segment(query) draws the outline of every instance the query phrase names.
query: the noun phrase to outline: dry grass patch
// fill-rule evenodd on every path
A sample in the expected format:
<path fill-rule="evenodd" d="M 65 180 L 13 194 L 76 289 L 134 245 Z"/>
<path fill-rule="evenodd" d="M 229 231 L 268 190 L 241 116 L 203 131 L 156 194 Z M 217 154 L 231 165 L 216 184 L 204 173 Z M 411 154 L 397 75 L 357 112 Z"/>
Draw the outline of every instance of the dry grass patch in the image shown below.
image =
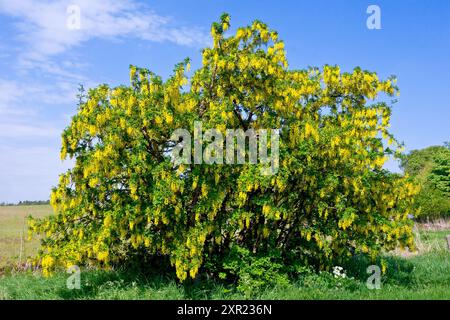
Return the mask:
<path fill-rule="evenodd" d="M 411 252 L 408 250 L 403 250 L 399 248 L 391 252 L 391 254 L 404 257 L 408 257 L 420 255 L 432 252 L 440 252 L 448 250 L 448 246 L 446 238 L 450 233 L 450 220 L 439 219 L 441 220 L 425 222 L 427 223 L 418 223 L 414 226 L 415 244 L 416 242 L 417 251 Z"/>
<path fill-rule="evenodd" d="M 33 205 L 29 206 L 0 206 L 0 268 L 10 265 L 20 265 L 24 263 L 27 257 L 36 254 L 39 246 L 39 241 L 35 239 L 28 241 L 26 217 L 29 215 L 33 215 L 35 217 L 43 217 L 53 213 L 52 208 L 48 205 Z"/>

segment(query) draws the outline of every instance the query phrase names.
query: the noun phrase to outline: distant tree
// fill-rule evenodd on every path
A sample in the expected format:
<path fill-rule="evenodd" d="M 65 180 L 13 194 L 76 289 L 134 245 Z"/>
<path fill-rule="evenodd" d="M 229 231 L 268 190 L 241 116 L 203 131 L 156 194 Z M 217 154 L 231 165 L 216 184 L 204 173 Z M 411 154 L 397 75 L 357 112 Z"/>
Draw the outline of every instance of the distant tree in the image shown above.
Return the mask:
<path fill-rule="evenodd" d="M 1 204 L 0 202 L 0 206 L 13 206 L 17 204 L 14 203 L 2 202 Z"/>
<path fill-rule="evenodd" d="M 450 197 L 450 150 L 448 149 L 437 153 L 434 159 L 435 165 L 432 169 L 430 175 L 430 179 L 438 190 L 442 191 L 447 197 Z"/>
<path fill-rule="evenodd" d="M 16 204 L 19 206 L 24 205 L 41 205 L 50 204 L 50 201 L 48 200 L 34 200 L 32 201 L 26 200 L 24 201 L 20 201 Z"/>
<path fill-rule="evenodd" d="M 433 219 L 441 217 L 450 217 L 450 146 L 448 142 L 441 146 L 432 146 L 424 149 L 411 151 L 402 161 L 402 166 L 406 174 L 413 176 L 418 181 L 421 186 L 421 190 L 416 196 L 416 200 L 415 205 L 421 208 L 421 212 L 420 219 Z"/>

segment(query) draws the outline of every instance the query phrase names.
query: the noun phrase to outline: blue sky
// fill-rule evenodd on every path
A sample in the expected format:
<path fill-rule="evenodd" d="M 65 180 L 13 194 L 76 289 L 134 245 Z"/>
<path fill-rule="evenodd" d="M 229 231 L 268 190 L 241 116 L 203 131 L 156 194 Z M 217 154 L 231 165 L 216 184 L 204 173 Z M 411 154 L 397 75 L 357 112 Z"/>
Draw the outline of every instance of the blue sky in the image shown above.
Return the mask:
<path fill-rule="evenodd" d="M 405 0 L 389 1 L 338 0 L 334 1 L 200 0 L 191 1 L 157 0 L 148 1 L 128 0 L 122 1 L 104 0 L 38 1 L 30 0 L 12 1 L 0 0 L 0 202 L 47 199 L 51 188 L 58 180 L 58 175 L 71 165 L 59 160 L 60 134 L 63 128 L 68 125 L 76 107 L 75 93 L 79 82 L 90 88 L 100 83 L 127 84 L 129 64 L 147 67 L 164 77 L 170 75 L 174 65 L 189 56 L 192 60 L 194 68 L 199 66 L 201 48 L 209 44 L 209 26 L 225 11 L 232 15 L 232 31 L 239 26 L 248 24 L 255 19 L 261 20 L 277 31 L 285 42 L 290 68 L 302 68 L 327 64 L 339 64 L 346 72 L 357 66 L 378 72 L 381 77 L 396 74 L 401 93 L 399 101 L 394 107 L 391 129 L 400 141 L 404 141 L 408 150 L 439 144 L 450 139 L 450 107 L 447 95 L 450 90 L 450 2 Z M 373 3 L 381 8 L 381 30 L 370 30 L 366 27 L 367 7 Z M 67 25 L 67 6 L 79 5 L 81 21 L 79 30 L 68 30 Z M 398 171 L 394 162 L 387 166 Z"/>

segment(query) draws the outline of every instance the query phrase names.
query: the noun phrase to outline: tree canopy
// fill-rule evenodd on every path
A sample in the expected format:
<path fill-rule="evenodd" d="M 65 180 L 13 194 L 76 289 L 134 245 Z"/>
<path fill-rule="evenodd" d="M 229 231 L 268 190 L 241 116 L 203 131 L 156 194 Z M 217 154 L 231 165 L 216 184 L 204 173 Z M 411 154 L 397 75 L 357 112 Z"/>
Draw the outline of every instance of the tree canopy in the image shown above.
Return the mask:
<path fill-rule="evenodd" d="M 446 144 L 443 146 L 433 146 L 418 150 L 413 150 L 402 159 L 402 166 L 405 172 L 415 178 L 417 182 L 421 186 L 421 190 L 417 195 L 415 205 L 417 208 L 421 208 L 421 219 L 433 219 L 441 217 L 445 217 L 450 215 L 450 146 Z"/>
<path fill-rule="evenodd" d="M 194 278 L 200 272 L 229 277 L 239 276 L 234 266 L 246 259 L 261 259 L 287 267 L 300 264 L 325 269 L 352 255 L 363 254 L 375 258 L 382 249 L 392 249 L 399 245 L 413 248 L 412 222 L 408 217 L 417 188 L 409 179 L 382 169 L 386 159 L 401 156 L 402 148 L 389 131 L 391 108 L 382 98 L 395 96 L 398 92 L 394 78 L 380 80 L 376 73 L 356 68 L 351 72 L 342 72 L 338 66 L 297 70 L 288 67 L 284 45 L 277 33 L 258 20 L 228 36 L 230 17 L 225 14 L 210 28 L 214 46 L 203 49 L 201 67 L 191 73 L 188 59 L 177 65 L 172 76 L 165 81 L 147 69 L 130 66 L 130 85 L 111 88 L 105 84 L 91 90 L 81 99 L 77 113 L 62 134 L 61 159 L 75 158 L 75 166 L 61 175 L 58 186 L 53 189 L 51 202 L 56 214 L 43 219 L 29 221 L 33 232 L 44 235 L 41 250 L 36 260 L 47 274 L 56 267 L 76 264 L 107 268 L 131 261 L 167 260 L 174 268 L 179 279 Z M 169 154 L 176 144 L 170 137 L 174 130 L 181 128 L 193 133 L 195 121 L 201 121 L 204 129 L 215 128 L 224 133 L 226 129 L 274 129 L 280 132 L 278 173 L 263 176 L 260 164 L 174 164 Z"/>

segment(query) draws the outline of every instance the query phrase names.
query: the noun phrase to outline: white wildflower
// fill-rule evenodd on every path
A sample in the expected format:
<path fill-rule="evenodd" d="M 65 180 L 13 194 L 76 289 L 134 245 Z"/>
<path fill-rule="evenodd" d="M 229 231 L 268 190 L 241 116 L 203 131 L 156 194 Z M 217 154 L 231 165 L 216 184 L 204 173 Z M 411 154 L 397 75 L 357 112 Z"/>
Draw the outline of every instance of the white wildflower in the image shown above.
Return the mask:
<path fill-rule="evenodd" d="M 339 266 L 335 266 L 333 269 L 333 273 L 335 278 L 346 278 L 346 274 L 345 270 L 341 267 Z"/>

